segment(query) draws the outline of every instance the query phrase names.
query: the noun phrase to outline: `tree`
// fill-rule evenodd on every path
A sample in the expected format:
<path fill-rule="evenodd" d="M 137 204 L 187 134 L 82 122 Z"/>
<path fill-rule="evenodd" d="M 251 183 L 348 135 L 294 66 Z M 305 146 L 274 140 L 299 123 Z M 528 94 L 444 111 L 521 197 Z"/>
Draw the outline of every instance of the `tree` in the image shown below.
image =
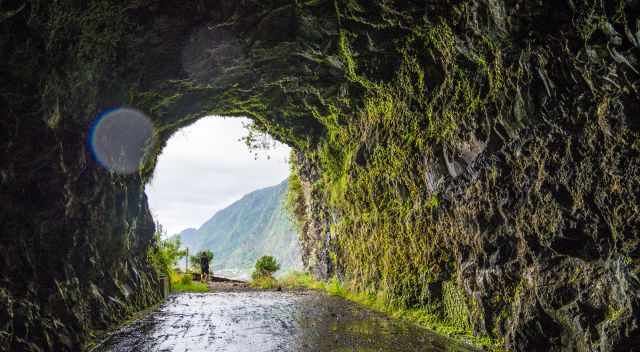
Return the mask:
<path fill-rule="evenodd" d="M 210 263 L 213 261 L 214 255 L 212 251 L 210 250 L 204 250 L 200 252 L 200 257 L 204 257 L 203 256 L 207 257 Z"/>
<path fill-rule="evenodd" d="M 189 270 L 196 273 L 200 272 L 200 258 L 199 254 L 195 254 L 190 256 L 189 257 Z"/>
<path fill-rule="evenodd" d="M 153 245 L 149 249 L 147 255 L 150 263 L 158 273 L 162 273 L 168 276 L 172 273 L 175 266 L 178 260 L 186 255 L 186 251 L 180 248 L 181 244 L 179 238 L 167 239 L 163 239 L 161 238 L 167 234 L 160 223 L 156 223 L 156 231 L 154 235 Z"/>
<path fill-rule="evenodd" d="M 212 263 L 214 256 L 213 252 L 210 250 L 202 250 L 194 255 L 190 256 L 189 261 L 190 261 L 192 270 L 197 272 L 200 271 L 200 265 L 201 259 L 203 256 L 208 258 L 210 267 Z"/>
<path fill-rule="evenodd" d="M 263 256 L 258 259 L 255 265 L 255 270 L 252 274 L 252 278 L 255 279 L 265 277 L 271 278 L 275 272 L 279 270 L 280 266 L 276 259 L 272 256 Z"/>

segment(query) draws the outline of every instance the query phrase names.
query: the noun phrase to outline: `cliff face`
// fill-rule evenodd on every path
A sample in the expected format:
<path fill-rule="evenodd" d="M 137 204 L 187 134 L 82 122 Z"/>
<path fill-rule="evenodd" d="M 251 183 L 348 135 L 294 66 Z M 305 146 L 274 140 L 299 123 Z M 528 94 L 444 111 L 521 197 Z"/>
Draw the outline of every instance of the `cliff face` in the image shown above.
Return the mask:
<path fill-rule="evenodd" d="M 122 317 L 128 311 L 159 299 L 145 254 L 154 232 L 142 188 L 153 172 L 155 157 L 172 133 L 206 114 L 245 115 L 255 120 L 255 127 L 296 148 L 296 172 L 305 264 L 320 279 L 336 275 L 358 290 L 382 293 L 393 305 L 422 307 L 457 328 L 496 338 L 513 350 L 633 350 L 640 340 L 640 249 L 640 118 L 639 88 L 640 5 L 639 1 L 529 1 L 507 0 L 350 2 L 222 1 L 148 1 L 42 2 L 33 0 L 20 5 L 0 4 L 1 100 L 0 183 L 3 264 L 0 269 L 0 345 L 16 349 L 73 350 L 85 340 L 88 328 L 99 328 Z M 90 123 L 103 109 L 124 104 L 142 110 L 152 119 L 155 133 L 140 172 L 132 175 L 111 174 L 95 163 L 85 147 Z"/>

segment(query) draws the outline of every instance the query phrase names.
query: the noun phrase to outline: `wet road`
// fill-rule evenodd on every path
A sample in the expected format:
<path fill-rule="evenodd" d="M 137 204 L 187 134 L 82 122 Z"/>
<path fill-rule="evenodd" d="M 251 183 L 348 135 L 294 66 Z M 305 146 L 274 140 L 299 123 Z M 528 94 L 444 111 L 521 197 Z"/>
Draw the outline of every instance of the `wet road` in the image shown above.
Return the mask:
<path fill-rule="evenodd" d="M 163 305 L 143 319 L 126 326 L 112 335 L 93 351 L 239 351 L 243 352 L 302 351 L 472 351 L 467 347 L 408 323 L 389 319 L 382 315 L 340 298 L 311 291 L 295 292 L 254 291 L 250 292 L 228 292 L 172 295 Z"/>

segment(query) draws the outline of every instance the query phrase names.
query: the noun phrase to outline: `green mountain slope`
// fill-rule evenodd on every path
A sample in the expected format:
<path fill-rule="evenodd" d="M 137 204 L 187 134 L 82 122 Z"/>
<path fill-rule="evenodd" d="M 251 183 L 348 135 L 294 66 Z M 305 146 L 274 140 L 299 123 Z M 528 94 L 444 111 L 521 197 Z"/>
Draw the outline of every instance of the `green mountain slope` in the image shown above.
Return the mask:
<path fill-rule="evenodd" d="M 226 208 L 219 211 L 198 229 L 186 229 L 176 236 L 180 237 L 183 247 L 188 248 L 190 253 L 194 253 L 203 249 L 209 249 L 213 251 L 215 256 L 213 263 L 214 271 L 239 274 L 239 276 L 245 276 L 251 271 L 256 260 L 263 255 L 274 255 L 281 264 L 281 273 L 290 270 L 300 270 L 302 267 L 300 250 L 296 231 L 284 208 L 284 200 L 287 189 L 287 180 L 278 185 L 254 191 L 246 195 Z"/>

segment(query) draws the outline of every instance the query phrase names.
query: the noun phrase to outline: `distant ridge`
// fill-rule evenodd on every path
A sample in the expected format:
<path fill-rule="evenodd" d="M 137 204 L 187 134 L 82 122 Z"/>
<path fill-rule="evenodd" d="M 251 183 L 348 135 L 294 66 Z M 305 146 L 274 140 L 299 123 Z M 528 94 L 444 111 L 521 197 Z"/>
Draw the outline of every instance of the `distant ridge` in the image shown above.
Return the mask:
<path fill-rule="evenodd" d="M 213 250 L 215 256 L 213 264 L 214 271 L 228 272 L 228 276 L 245 277 L 249 274 L 258 258 L 263 255 L 274 255 L 281 264 L 281 272 L 302 269 L 301 254 L 296 232 L 284 206 L 288 183 L 286 179 L 278 185 L 257 190 L 247 194 L 229 206 L 217 212 L 198 229 L 190 228 L 186 229 L 173 237 L 180 237 L 183 247 L 189 248 L 190 254 L 205 249 Z"/>

